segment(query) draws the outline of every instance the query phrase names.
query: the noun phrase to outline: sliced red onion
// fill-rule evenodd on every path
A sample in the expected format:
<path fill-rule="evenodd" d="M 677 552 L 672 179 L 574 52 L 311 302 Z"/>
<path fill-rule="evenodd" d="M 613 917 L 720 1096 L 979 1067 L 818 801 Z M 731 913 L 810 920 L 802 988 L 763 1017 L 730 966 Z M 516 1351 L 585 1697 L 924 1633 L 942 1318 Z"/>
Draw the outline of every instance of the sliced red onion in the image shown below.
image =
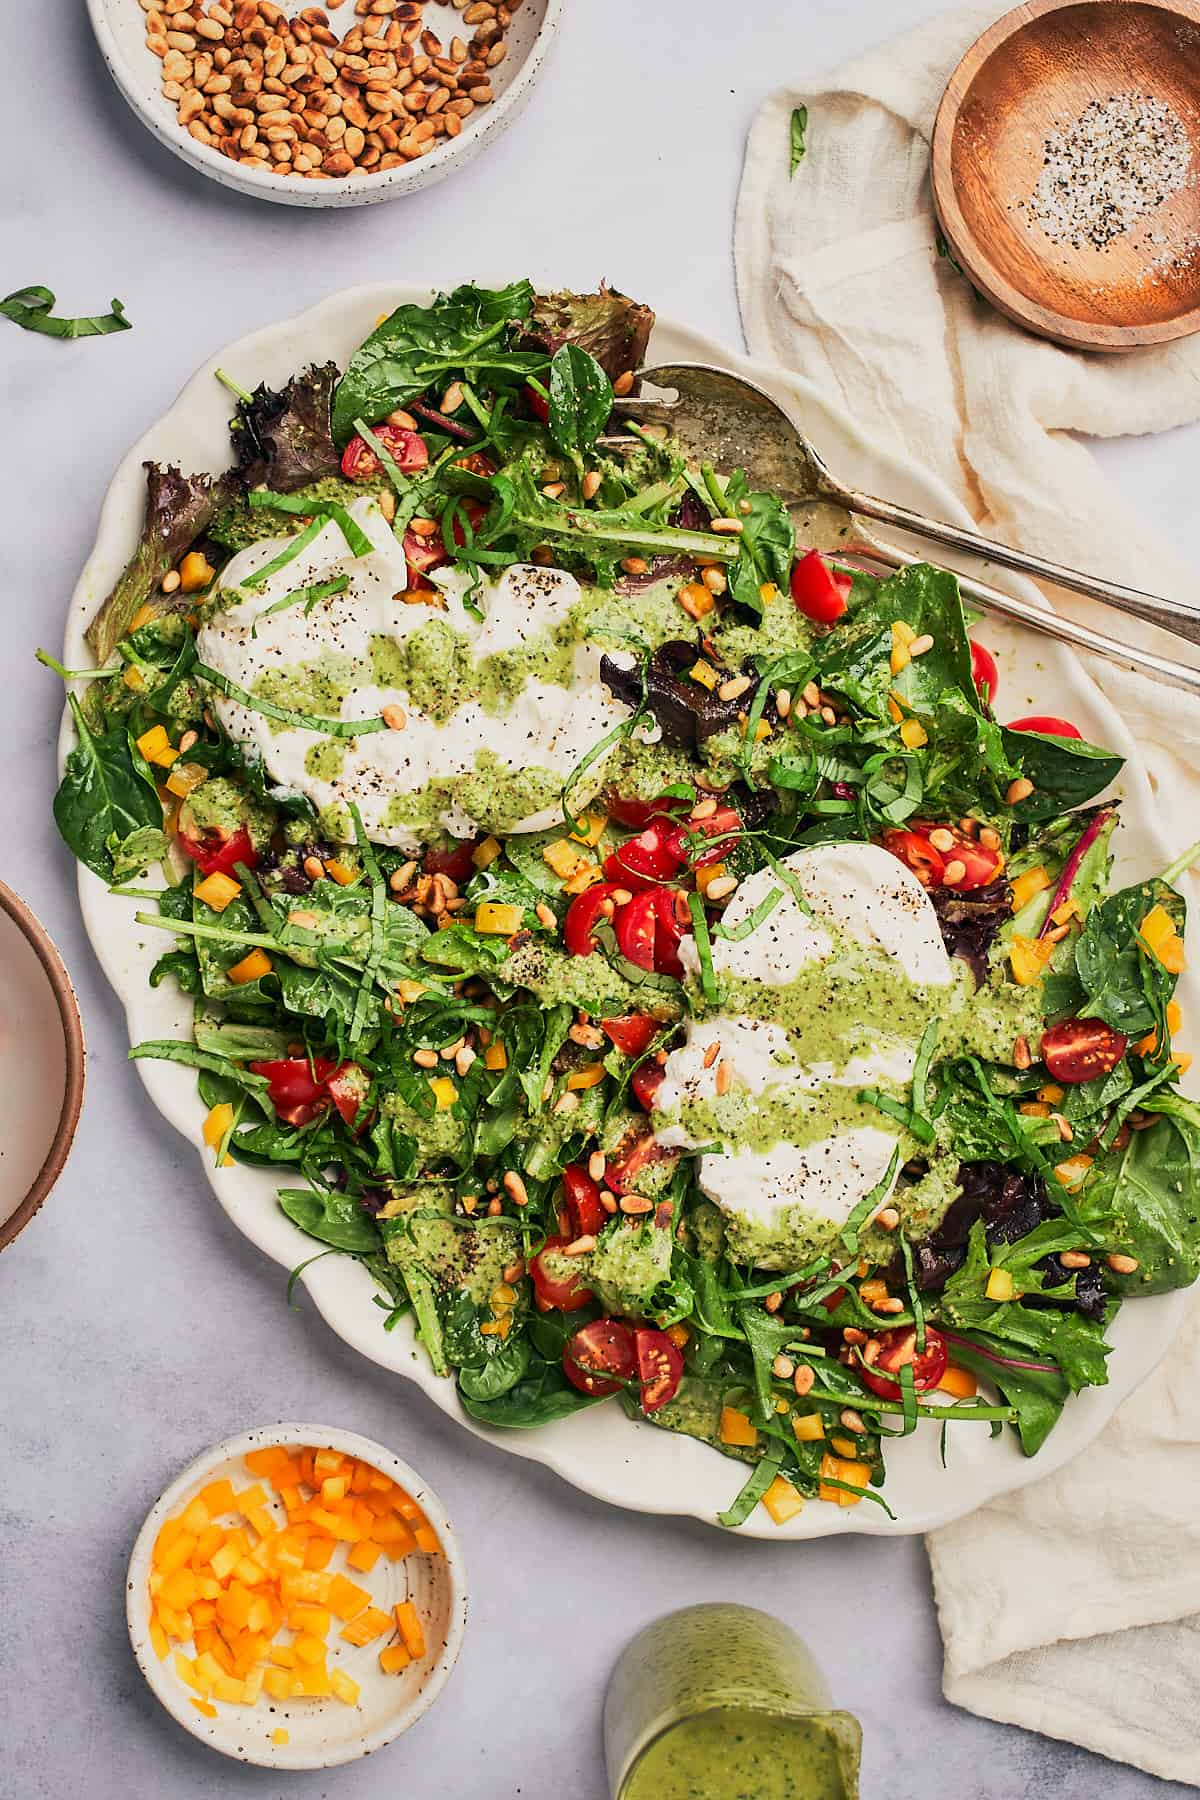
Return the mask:
<path fill-rule="evenodd" d="M 1113 808 L 1102 808 L 1097 812 L 1084 831 L 1068 858 L 1054 892 L 1038 937 L 1043 938 L 1053 926 L 1053 914 L 1070 896 L 1070 892 L 1082 861 L 1088 850 L 1095 841 L 1112 814 Z"/>

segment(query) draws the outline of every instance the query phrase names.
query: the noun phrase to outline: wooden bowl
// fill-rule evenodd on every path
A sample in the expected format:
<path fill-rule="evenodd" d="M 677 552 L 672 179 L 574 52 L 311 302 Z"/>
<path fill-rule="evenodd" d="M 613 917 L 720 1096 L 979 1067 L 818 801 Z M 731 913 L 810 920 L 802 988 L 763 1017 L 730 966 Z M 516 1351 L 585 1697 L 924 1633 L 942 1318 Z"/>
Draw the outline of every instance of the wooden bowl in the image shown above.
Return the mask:
<path fill-rule="evenodd" d="M 1185 336 L 1200 327 L 1200 7 L 1191 0 L 1032 0 L 1006 15 L 979 38 L 954 71 L 939 108 L 931 147 L 934 202 L 947 244 L 972 284 L 1001 311 L 1030 330 L 1073 348 L 1124 352 Z M 1106 242 L 1101 231 L 1071 233 L 1062 218 L 1039 209 L 1036 191 L 1047 162 L 1047 140 L 1052 133 L 1069 133 L 1089 105 L 1132 94 L 1168 106 L 1186 133 L 1184 183 Z"/>
<path fill-rule="evenodd" d="M 73 988 L 56 947 L 31 912 L 13 891 L 0 881 L 0 1251 L 11 1242 L 36 1213 L 61 1173 L 72 1143 L 82 1103 L 85 1055 L 81 1023 Z"/>

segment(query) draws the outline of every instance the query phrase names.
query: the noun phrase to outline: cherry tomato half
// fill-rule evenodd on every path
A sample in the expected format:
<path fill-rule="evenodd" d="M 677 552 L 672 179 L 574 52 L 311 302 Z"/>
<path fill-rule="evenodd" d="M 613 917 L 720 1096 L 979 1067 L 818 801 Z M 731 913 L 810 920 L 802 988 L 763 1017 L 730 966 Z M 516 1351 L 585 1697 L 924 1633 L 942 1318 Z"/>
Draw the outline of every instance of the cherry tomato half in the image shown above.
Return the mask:
<path fill-rule="evenodd" d="M 664 796 L 652 801 L 610 795 L 606 796 L 605 807 L 609 818 L 618 824 L 632 831 L 641 831 L 654 819 L 678 810 L 687 804 L 682 799 Z"/>
<path fill-rule="evenodd" d="M 423 537 L 410 529 L 404 533 L 403 554 L 410 569 L 421 574 L 446 562 L 449 557 L 440 528 Z M 462 501 L 463 511 L 473 532 L 485 516 L 488 509 L 482 503 L 471 499 Z M 455 544 L 461 546 L 466 540 L 459 518 L 455 518 L 452 533 Z"/>
<path fill-rule="evenodd" d="M 733 850 L 742 830 L 742 823 L 738 814 L 730 807 L 718 805 L 715 811 L 701 820 L 690 818 L 674 826 L 668 838 L 668 847 L 677 860 L 676 866 L 701 867 L 723 859 Z M 717 840 L 710 848 L 700 851 L 694 841 L 701 836 Z"/>
<path fill-rule="evenodd" d="M 578 1328 L 568 1340 L 563 1352 L 563 1368 L 568 1381 L 579 1390 L 594 1398 L 616 1393 L 621 1386 L 633 1379 L 637 1370 L 637 1353 L 633 1330 L 619 1320 L 602 1318 Z"/>
<path fill-rule="evenodd" d="M 893 829 L 885 832 L 883 839 L 884 847 L 905 864 L 916 876 L 921 885 L 927 888 L 936 888 L 942 885 L 945 869 L 944 858 L 922 833 L 910 830 Z"/>
<path fill-rule="evenodd" d="M 878 1340 L 881 1346 L 880 1355 L 871 1367 L 860 1367 L 858 1372 L 865 1385 L 878 1396 L 891 1400 L 899 1399 L 902 1390 L 897 1376 L 904 1365 L 912 1366 L 914 1391 L 926 1392 L 936 1388 L 944 1375 L 948 1364 L 948 1349 L 945 1341 L 933 1327 L 926 1327 L 924 1349 L 919 1354 L 916 1349 L 916 1333 L 914 1327 L 897 1327 L 882 1334 Z"/>
<path fill-rule="evenodd" d="M 411 473 L 423 468 L 428 464 L 428 450 L 422 437 L 415 431 L 383 422 L 373 427 L 373 434 L 390 454 L 402 473 Z M 342 474 L 351 481 L 363 481 L 374 478 L 380 473 L 381 465 L 377 456 L 360 435 L 355 434 L 348 443 L 342 457 Z"/>
<path fill-rule="evenodd" d="M 543 1260 L 549 1252 L 560 1252 L 571 1240 L 565 1236 L 548 1237 L 542 1250 L 529 1263 L 529 1273 L 533 1284 L 535 1301 L 541 1311 L 555 1309 L 566 1312 L 579 1309 L 591 1303 L 594 1298 L 593 1292 L 583 1284 L 580 1278 L 572 1273 L 565 1275 L 551 1273 Z"/>
<path fill-rule="evenodd" d="M 912 829 L 927 840 L 931 832 L 938 829 L 948 832 L 953 841 L 950 848 L 940 852 L 944 865 L 942 876 L 943 884 L 947 873 L 957 861 L 963 872 L 958 879 L 949 884 L 955 892 L 965 892 L 984 887 L 997 878 L 1004 866 L 1003 856 L 997 851 L 991 850 L 953 826 L 943 825 L 939 827 L 928 822 L 913 820 Z"/>
<path fill-rule="evenodd" d="M 594 885 L 575 897 L 567 911 L 563 928 L 564 944 L 569 953 L 576 956 L 589 956 L 595 948 L 595 928 L 602 919 L 612 919 L 614 912 L 613 894 L 619 891 L 619 884 L 607 882 Z"/>
<path fill-rule="evenodd" d="M 643 1055 L 659 1028 L 659 1022 L 648 1014 L 630 1013 L 600 1021 L 601 1028 L 618 1051 L 627 1057 L 636 1058 Z"/>
<path fill-rule="evenodd" d="M 675 874 L 686 857 L 686 849 L 680 851 L 675 845 L 678 829 L 670 818 L 660 816 L 651 819 L 641 831 L 606 856 L 604 863 L 604 872 L 609 881 L 632 888 L 646 887 L 663 881 Z"/>
<path fill-rule="evenodd" d="M 251 869 L 257 868 L 259 857 L 245 827 L 239 827 L 231 836 L 222 838 L 218 833 L 207 833 L 198 843 L 181 834 L 177 840 L 184 853 L 197 864 L 202 875 L 206 877 L 214 873 L 231 874 L 239 862 Z"/>
<path fill-rule="evenodd" d="M 568 1220 L 573 1237 L 597 1234 L 607 1221 L 607 1215 L 601 1204 L 599 1188 L 581 1165 L 570 1165 L 564 1169 L 562 1178 L 564 1199 L 568 1215 Z"/>
<path fill-rule="evenodd" d="M 973 679 L 982 701 L 989 706 L 993 706 L 998 686 L 998 668 L 992 653 L 984 646 L 972 639 L 970 643 Z"/>
<path fill-rule="evenodd" d="M 643 1327 L 635 1331 L 635 1342 L 642 1410 L 648 1413 L 660 1409 L 675 1397 L 683 1375 L 684 1364 L 681 1352 L 666 1333 L 655 1328 Z"/>
<path fill-rule="evenodd" d="M 330 1098 L 346 1125 L 354 1129 L 370 1086 L 370 1079 L 365 1070 L 355 1063 L 347 1062 L 337 1067 L 327 1078 L 326 1087 Z M 365 1117 L 362 1124 L 364 1129 L 367 1121 Z"/>
<path fill-rule="evenodd" d="M 798 609 L 817 624 L 832 624 L 845 613 L 853 578 L 833 572 L 818 551 L 808 550 L 793 567 L 790 580 L 791 595 Z"/>
<path fill-rule="evenodd" d="M 332 1102 L 327 1083 L 339 1066 L 329 1059 L 298 1057 L 257 1062 L 250 1064 L 252 1072 L 265 1077 L 268 1083 L 268 1096 L 278 1115 L 284 1122 L 297 1127 L 306 1125 L 327 1109 Z"/>
<path fill-rule="evenodd" d="M 471 839 L 438 848 L 426 849 L 423 858 L 423 869 L 427 874 L 444 874 L 456 883 L 463 883 L 474 871 L 473 854 L 479 840 Z"/>
<path fill-rule="evenodd" d="M 648 1113 L 654 1110 L 655 1097 L 665 1077 L 665 1071 L 661 1065 L 652 1060 L 642 1064 L 634 1071 L 631 1081 L 631 1089 L 639 1104 Z"/>
<path fill-rule="evenodd" d="M 676 949 L 685 931 L 685 919 L 690 923 L 686 898 L 678 888 L 655 887 L 642 890 L 617 912 L 614 923 L 618 946 L 624 956 L 639 968 L 680 977 L 683 973 Z"/>
<path fill-rule="evenodd" d="M 652 1130 L 638 1126 L 634 1128 L 606 1158 L 606 1185 L 615 1194 L 621 1195 L 634 1191 L 635 1185 L 645 1170 L 659 1163 L 676 1158 L 678 1153 L 659 1144 Z"/>
<path fill-rule="evenodd" d="M 1046 735 L 1070 738 L 1082 741 L 1082 733 L 1073 723 L 1053 715 L 1031 715 L 1021 719 L 1010 722 L 1007 729 L 1020 732 L 1030 732 Z"/>
<path fill-rule="evenodd" d="M 1041 1055 L 1055 1081 L 1074 1084 L 1110 1074 L 1122 1060 L 1128 1047 L 1128 1037 L 1096 1018 L 1072 1018 L 1050 1027 L 1042 1035 Z"/>

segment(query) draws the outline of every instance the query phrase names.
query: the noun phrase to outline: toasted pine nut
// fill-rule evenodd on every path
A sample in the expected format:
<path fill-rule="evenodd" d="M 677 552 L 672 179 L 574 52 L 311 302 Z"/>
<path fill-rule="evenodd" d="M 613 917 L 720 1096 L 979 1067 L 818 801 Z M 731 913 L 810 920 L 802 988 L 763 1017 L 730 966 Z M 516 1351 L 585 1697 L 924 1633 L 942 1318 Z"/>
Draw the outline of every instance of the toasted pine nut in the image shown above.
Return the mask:
<path fill-rule="evenodd" d="M 741 535 L 744 529 L 743 521 L 739 518 L 717 516 L 711 519 L 709 529 L 714 533 L 721 535 Z"/>
<path fill-rule="evenodd" d="M 705 897 L 711 901 L 716 902 L 726 898 L 734 892 L 738 885 L 738 877 L 726 875 L 719 877 L 708 884 Z"/>
<path fill-rule="evenodd" d="M 809 1394 L 815 1383 L 815 1373 L 810 1364 L 801 1363 L 797 1366 L 793 1380 L 793 1386 L 797 1396 L 803 1398 Z"/>
<path fill-rule="evenodd" d="M 593 1234 L 585 1234 L 563 1247 L 562 1254 L 573 1257 L 584 1255 L 595 1249 L 597 1240 Z"/>
<path fill-rule="evenodd" d="M 1006 801 L 1008 805 L 1015 806 L 1030 796 L 1034 790 L 1034 783 L 1026 777 L 1022 776 L 1014 780 L 1009 786 L 1006 792 Z"/>
<path fill-rule="evenodd" d="M 383 708 L 380 715 L 388 729 L 398 731 L 405 729 L 407 722 L 407 716 L 403 708 L 396 704 L 390 704 Z"/>
<path fill-rule="evenodd" d="M 317 881 L 325 878 L 325 869 L 323 864 L 317 856 L 311 855 L 304 858 L 303 871 L 310 881 Z"/>
<path fill-rule="evenodd" d="M 731 701 L 738 698 L 749 690 L 752 684 L 749 676 L 732 677 L 720 685 L 717 690 L 719 699 L 723 701 Z"/>
<path fill-rule="evenodd" d="M 711 1068 L 720 1054 L 721 1047 L 720 1040 L 716 1039 L 705 1049 L 702 1066 L 706 1069 Z"/>
<path fill-rule="evenodd" d="M 929 634 L 922 634 L 912 640 L 908 647 L 910 657 L 915 658 L 927 653 L 934 645 L 934 638 Z"/>
<path fill-rule="evenodd" d="M 978 837 L 982 846 L 991 850 L 998 850 L 1001 846 L 1000 834 L 990 827 L 982 827 L 979 832 Z"/>
<path fill-rule="evenodd" d="M 1138 1259 L 1122 1253 L 1113 1253 L 1106 1257 L 1107 1266 L 1115 1273 L 1123 1275 L 1133 1274 L 1139 1268 L 1140 1264 Z"/>
<path fill-rule="evenodd" d="M 639 556 L 630 556 L 622 560 L 620 565 L 624 573 L 631 575 L 641 575 L 647 573 L 648 565 L 645 559 Z"/>
<path fill-rule="evenodd" d="M 783 1301 L 783 1293 L 779 1289 L 765 1296 L 764 1305 L 766 1311 L 773 1314 L 779 1310 Z"/>
<path fill-rule="evenodd" d="M 439 410 L 447 414 L 451 414 L 457 411 L 463 402 L 463 391 L 460 383 L 454 382 L 449 385 L 442 396 Z"/>
<path fill-rule="evenodd" d="M 619 1204 L 620 1211 L 627 1216 L 641 1216 L 650 1212 L 653 1208 L 653 1202 L 645 1197 L 634 1194 L 621 1197 Z"/>
<path fill-rule="evenodd" d="M 717 1065 L 715 1084 L 717 1094 L 722 1096 L 728 1093 L 732 1087 L 733 1071 L 728 1061 L 722 1059 Z"/>
<path fill-rule="evenodd" d="M 775 1377 L 781 1380 L 791 1380 L 796 1370 L 796 1365 L 793 1359 L 780 1351 L 775 1357 L 772 1366 L 772 1371 Z"/>
<path fill-rule="evenodd" d="M 438 1065 L 438 1055 L 433 1049 L 424 1048 L 414 1051 L 412 1059 L 416 1066 L 426 1069 L 435 1069 Z"/>
<path fill-rule="evenodd" d="M 859 1413 L 847 1407 L 840 1413 L 840 1421 L 845 1428 L 853 1433 L 866 1434 L 867 1426 Z"/>
<path fill-rule="evenodd" d="M 590 501 L 597 494 L 602 482 L 602 477 L 599 471 L 589 471 L 583 478 L 581 484 L 581 496 L 586 501 Z"/>
<path fill-rule="evenodd" d="M 557 919 L 551 907 L 546 902 L 540 902 L 536 904 L 535 913 L 540 923 L 548 929 L 554 929 L 557 924 Z"/>
<path fill-rule="evenodd" d="M 941 826 L 929 832 L 929 843 L 940 852 L 950 851 L 954 846 L 954 836 L 949 830 Z"/>
<path fill-rule="evenodd" d="M 588 1160 L 588 1172 L 590 1179 L 597 1183 L 601 1183 L 604 1179 L 606 1168 L 606 1158 L 602 1151 L 597 1150 L 591 1153 Z"/>
<path fill-rule="evenodd" d="M 943 877 L 944 886 L 955 886 L 962 882 L 967 872 L 965 864 L 959 859 L 954 859 L 945 866 Z"/>
<path fill-rule="evenodd" d="M 900 1215 L 897 1209 L 893 1207 L 884 1207 L 877 1216 L 875 1223 L 882 1229 L 889 1232 L 896 1230 L 900 1222 Z"/>
<path fill-rule="evenodd" d="M 516 1205 L 524 1207 L 528 1202 L 528 1194 L 526 1186 L 521 1176 L 516 1172 L 510 1170 L 504 1174 L 503 1183 L 505 1190 Z"/>
<path fill-rule="evenodd" d="M 717 596 L 724 594 L 727 588 L 727 578 L 724 572 L 719 566 L 711 565 L 701 571 L 701 580 L 704 586 L 713 594 Z"/>
<path fill-rule="evenodd" d="M 782 719 L 786 719 L 791 711 L 792 707 L 792 696 L 790 691 L 784 687 L 776 691 L 775 698 L 775 705 L 778 716 Z"/>
<path fill-rule="evenodd" d="M 622 397 L 628 395 L 634 386 L 635 376 L 633 370 L 626 370 L 617 376 L 613 383 L 613 390 L 615 396 Z"/>
<path fill-rule="evenodd" d="M 1027 1039 L 1024 1035 L 1019 1035 L 1014 1041 L 1012 1052 L 1013 1066 L 1020 1070 L 1026 1070 L 1032 1065 L 1032 1054 Z"/>
<path fill-rule="evenodd" d="M 1059 1253 L 1059 1260 L 1063 1268 L 1077 1270 L 1091 1266 L 1091 1257 L 1086 1252 L 1066 1250 Z"/>

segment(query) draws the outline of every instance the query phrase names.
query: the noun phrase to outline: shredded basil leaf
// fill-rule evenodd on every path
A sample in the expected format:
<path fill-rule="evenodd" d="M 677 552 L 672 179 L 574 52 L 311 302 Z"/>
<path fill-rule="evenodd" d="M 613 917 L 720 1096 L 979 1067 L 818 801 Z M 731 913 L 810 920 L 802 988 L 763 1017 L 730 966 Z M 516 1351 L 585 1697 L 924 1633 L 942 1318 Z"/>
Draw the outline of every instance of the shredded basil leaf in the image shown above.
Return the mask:
<path fill-rule="evenodd" d="M 24 329 L 54 338 L 69 339 L 107 335 L 132 328 L 121 301 L 113 298 L 109 314 L 65 318 L 52 314 L 57 298 L 46 286 L 35 285 L 13 292 L 0 302 L 0 314 Z"/>

